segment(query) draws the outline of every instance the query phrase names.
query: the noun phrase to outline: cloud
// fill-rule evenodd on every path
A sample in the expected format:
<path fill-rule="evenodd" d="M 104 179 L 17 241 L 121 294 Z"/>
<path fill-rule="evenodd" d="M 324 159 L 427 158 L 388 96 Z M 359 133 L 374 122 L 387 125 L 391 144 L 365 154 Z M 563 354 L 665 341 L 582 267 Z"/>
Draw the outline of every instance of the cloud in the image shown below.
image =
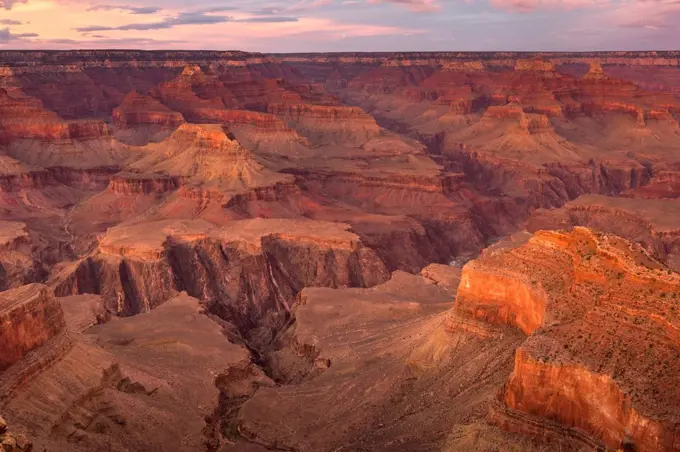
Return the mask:
<path fill-rule="evenodd" d="M 106 4 L 102 5 L 96 5 L 91 7 L 86 10 L 90 12 L 93 11 L 102 11 L 119 10 L 128 12 L 132 14 L 137 14 L 142 15 L 149 14 L 153 14 L 161 11 L 161 8 L 150 6 L 140 6 L 118 5 L 109 5 Z"/>
<path fill-rule="evenodd" d="M 512 12 L 526 13 L 544 9 L 561 10 L 570 10 L 584 8 L 598 8 L 609 4 L 609 0 L 490 0 L 491 5 L 497 8 Z"/>
<path fill-rule="evenodd" d="M 0 43 L 4 43 L 12 41 L 20 40 L 26 38 L 31 38 L 38 37 L 38 34 L 34 33 L 29 33 L 13 34 L 9 28 L 2 28 L 0 31 Z"/>
<path fill-rule="evenodd" d="M 393 4 L 403 6 L 414 12 L 429 12 L 438 11 L 440 7 L 436 0 L 368 0 L 368 3 L 375 3 L 373 4 L 386 3 Z"/>
<path fill-rule="evenodd" d="M 75 28 L 76 31 L 83 32 L 103 31 L 120 30 L 124 31 L 135 30 L 158 30 L 171 28 L 182 25 L 199 25 L 223 23 L 230 20 L 229 16 L 209 15 L 204 12 L 200 11 L 198 12 L 185 12 L 173 17 L 168 17 L 162 20 L 154 22 L 134 23 L 113 27 L 96 25 L 92 26 L 80 27 Z"/>
<path fill-rule="evenodd" d="M 175 16 L 165 18 L 159 21 L 124 24 L 116 27 L 97 25 L 78 27 L 73 30 L 83 33 L 87 33 L 105 31 L 129 31 L 134 30 L 143 31 L 167 29 L 183 25 L 206 25 L 230 22 L 259 23 L 274 23 L 297 22 L 299 18 L 288 16 L 271 16 L 267 15 L 239 18 L 221 15 L 212 14 L 216 12 L 230 11 L 236 9 L 231 7 L 215 7 L 187 12 L 182 12 Z"/>
<path fill-rule="evenodd" d="M 617 8 L 612 10 L 608 16 L 610 23 L 620 27 L 644 29 L 654 31 L 665 29 L 673 28 L 677 31 L 677 25 L 680 20 L 680 3 L 676 0 L 661 0 L 651 1 L 629 0 L 621 3 Z"/>
<path fill-rule="evenodd" d="M 3 8 L 9 10 L 16 4 L 21 3 L 25 3 L 28 1 L 26 0 L 0 0 L 0 8 Z"/>
<path fill-rule="evenodd" d="M 22 23 L 23 22 L 15 20 L 9 19 L 0 19 L 0 24 L 5 25 L 21 25 Z"/>
<path fill-rule="evenodd" d="M 293 22 L 297 22 L 299 19 L 295 17 L 285 16 L 274 16 L 270 17 L 264 16 L 266 17 L 253 17 L 241 19 L 231 19 L 235 22 L 258 23 L 272 23 Z"/>

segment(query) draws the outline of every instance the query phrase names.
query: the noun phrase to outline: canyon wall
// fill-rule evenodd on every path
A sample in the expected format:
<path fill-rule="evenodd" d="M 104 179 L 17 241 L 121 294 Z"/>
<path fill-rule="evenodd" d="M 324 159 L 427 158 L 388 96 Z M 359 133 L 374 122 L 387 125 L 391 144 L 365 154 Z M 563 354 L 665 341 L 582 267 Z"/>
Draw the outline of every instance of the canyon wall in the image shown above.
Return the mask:
<path fill-rule="evenodd" d="M 27 354 L 55 337 L 65 329 L 65 324 L 62 310 L 51 291 L 48 287 L 38 284 L 32 284 L 0 293 L 0 320 L 3 326 L 0 336 L 0 371 L 4 371 Z"/>

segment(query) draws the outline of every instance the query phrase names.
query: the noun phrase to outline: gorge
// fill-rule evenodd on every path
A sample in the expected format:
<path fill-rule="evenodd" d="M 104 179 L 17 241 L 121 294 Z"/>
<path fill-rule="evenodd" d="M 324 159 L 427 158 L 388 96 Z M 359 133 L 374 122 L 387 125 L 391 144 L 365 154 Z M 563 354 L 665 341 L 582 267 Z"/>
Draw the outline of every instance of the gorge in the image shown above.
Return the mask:
<path fill-rule="evenodd" d="M 4 451 L 220 452 L 465 451 L 586 451 L 667 452 L 680 448 L 680 52 L 492 53 L 423 52 L 403 53 L 268 54 L 239 52 L 84 50 L 80 51 L 0 51 L 0 440 Z"/>

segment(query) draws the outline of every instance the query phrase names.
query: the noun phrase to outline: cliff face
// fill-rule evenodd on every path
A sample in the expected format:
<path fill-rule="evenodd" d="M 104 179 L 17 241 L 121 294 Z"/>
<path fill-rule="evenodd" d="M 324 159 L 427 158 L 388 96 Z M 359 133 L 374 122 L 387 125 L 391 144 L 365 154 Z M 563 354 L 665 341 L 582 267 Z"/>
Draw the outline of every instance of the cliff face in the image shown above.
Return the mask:
<path fill-rule="evenodd" d="M 185 122 L 183 117 L 180 112 L 173 111 L 156 100 L 150 97 L 133 92 L 125 97 L 122 104 L 114 109 L 112 115 L 112 122 L 120 127 L 130 127 L 146 125 L 155 125 L 168 127 L 172 128 L 177 127 Z"/>
<path fill-rule="evenodd" d="M 485 269 L 480 271 L 475 268 L 475 263 L 464 266 L 461 282 L 456 301 L 456 309 L 478 319 L 493 323 L 509 324 L 517 327 L 527 334 L 531 334 L 543 324 L 547 301 L 547 295 L 542 287 L 520 273 L 498 274 L 491 274 Z"/>
<path fill-rule="evenodd" d="M 570 228 L 574 226 L 583 226 L 618 235 L 640 244 L 653 256 L 672 268 L 677 269 L 677 256 L 680 249 L 678 226 L 675 212 L 678 207 L 677 201 L 673 199 L 634 199 L 591 195 L 581 197 L 564 205 L 561 209 L 550 211 L 538 210 L 525 222 L 528 230 Z"/>
<path fill-rule="evenodd" d="M 500 243 L 485 251 L 481 257 L 464 268 L 455 308 L 459 314 L 476 317 L 484 320 L 510 323 L 531 336 L 516 352 L 514 370 L 504 388 L 502 399 L 507 407 L 531 415 L 540 423 L 540 419 L 556 421 L 566 427 L 584 430 L 611 448 L 632 447 L 641 451 L 670 451 L 678 447 L 679 412 L 670 406 L 676 406 L 677 390 L 661 391 L 673 377 L 677 363 L 665 358 L 677 352 L 677 296 L 675 292 L 677 275 L 661 265 L 642 249 L 616 236 L 596 233 L 584 228 L 576 228 L 571 232 L 539 232 L 526 243 Z M 496 422 L 513 430 L 530 432 L 533 427 L 508 421 L 505 415 L 494 417 Z M 530 284 L 533 289 L 540 288 L 545 304 L 537 308 L 525 287 Z M 527 316 L 545 312 L 531 327 L 527 327 Z M 637 357 L 638 366 L 629 366 L 633 356 Z M 505 279 L 498 281 L 497 272 L 505 272 Z M 512 313 L 503 317 L 495 313 Z"/>
<path fill-rule="evenodd" d="M 380 129 L 374 118 L 358 108 L 341 106 L 316 106 L 300 104 L 289 104 L 285 105 L 269 104 L 268 112 L 277 116 L 290 126 L 299 130 L 301 134 L 307 137 L 313 142 L 335 142 L 347 140 L 362 142 L 379 135 Z"/>
<path fill-rule="evenodd" d="M 99 250 L 76 265 L 71 271 L 55 283 L 58 296 L 81 293 L 103 294 L 109 308 L 120 315 L 132 315 L 152 309 L 165 301 L 175 292 L 185 290 L 193 296 L 208 301 L 212 312 L 235 323 L 242 331 L 247 332 L 262 325 L 281 325 L 292 305 L 296 293 L 306 286 L 371 286 L 387 278 L 387 272 L 383 262 L 342 225 L 314 221 L 298 222 L 279 220 L 247 220 L 219 228 L 202 221 L 142 223 L 136 226 L 115 228 L 109 231 L 100 242 Z"/>
<path fill-rule="evenodd" d="M 43 285 L 37 284 L 32 284 L 0 293 L 0 316 L 3 326 L 0 336 L 0 371 L 4 371 L 34 349 L 38 348 L 55 337 L 65 329 L 63 313 L 59 304 L 55 299 L 50 289 Z"/>
<path fill-rule="evenodd" d="M 642 416 L 632 405 L 629 395 L 622 392 L 616 381 L 606 375 L 596 374 L 579 364 L 546 364 L 524 348 L 520 348 L 516 353 L 515 364 L 512 375 L 506 386 L 503 401 L 507 406 L 524 411 L 541 418 L 558 419 L 567 426 L 595 433 L 611 448 L 632 447 L 639 451 L 652 451 L 673 450 L 677 448 L 677 425 L 669 424 Z"/>
<path fill-rule="evenodd" d="M 7 144 L 15 140 L 24 139 L 46 140 L 51 141 L 94 138 L 108 135 L 108 130 L 104 122 L 95 120 L 67 121 L 61 119 L 54 113 L 45 109 L 39 100 L 26 96 L 20 92 L 11 93 L 6 90 L 0 88 L 0 122 L 2 126 L 0 134 L 0 144 Z"/>

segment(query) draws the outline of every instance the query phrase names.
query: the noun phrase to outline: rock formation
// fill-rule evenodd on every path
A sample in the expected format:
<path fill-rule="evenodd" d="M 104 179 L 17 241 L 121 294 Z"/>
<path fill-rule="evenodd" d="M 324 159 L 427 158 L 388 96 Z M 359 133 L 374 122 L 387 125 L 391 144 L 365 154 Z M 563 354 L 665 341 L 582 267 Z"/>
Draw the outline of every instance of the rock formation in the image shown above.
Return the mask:
<path fill-rule="evenodd" d="M 680 52 L 492 53 L 443 52 L 270 55 L 239 52 L 162 52 L 86 50 L 82 51 L 0 51 L 0 318 L 0 394 L 2 414 L 16 432 L 27 432 L 37 450 L 128 451 L 205 450 L 209 452 L 381 450 L 405 451 L 678 451 L 678 273 L 680 266 L 677 199 L 680 194 Z M 0 424 L 7 448 L 29 448 Z"/>
<path fill-rule="evenodd" d="M 110 229 L 100 241 L 97 251 L 72 266 L 71 270 L 53 283 L 59 296 L 88 293 L 103 295 L 109 309 L 119 315 L 132 315 L 151 310 L 179 291 L 185 290 L 191 295 L 211 302 L 213 312 L 237 325 L 246 335 L 261 327 L 276 327 L 284 322 L 297 293 L 305 286 L 371 286 L 387 278 L 387 272 L 383 263 L 372 250 L 364 246 L 356 235 L 347 231 L 348 225 L 326 222 L 254 219 L 234 222 L 220 228 L 204 221 L 163 221 Z"/>
<path fill-rule="evenodd" d="M 0 370 L 5 370 L 33 350 L 39 347 L 62 332 L 65 327 L 63 314 L 59 305 L 52 293 L 46 286 L 38 284 L 32 284 L 0 293 L 0 317 L 2 321 L 3 327 L 0 337 L 1 350 L 0 361 Z"/>
<path fill-rule="evenodd" d="M 3 451 L 10 452 L 29 452 L 33 450 L 33 445 L 23 434 L 15 434 L 9 431 L 8 430 L 8 426 L 5 420 L 0 415 L 0 445 L 3 449 Z"/>
<path fill-rule="evenodd" d="M 540 418 L 555 420 L 568 427 L 585 431 L 613 449 L 628 444 L 636 450 L 653 451 L 673 450 L 678 447 L 677 434 L 680 424 L 675 399 L 680 395 L 674 390 L 662 390 L 674 377 L 678 363 L 668 357 L 677 354 L 677 295 L 675 291 L 677 275 L 658 263 L 643 250 L 616 236 L 599 234 L 578 226 L 571 233 L 539 232 L 526 243 L 487 250 L 482 257 L 464 268 L 455 309 L 462 314 L 491 322 L 505 323 L 517 327 L 531 337 L 517 350 L 514 369 L 505 387 L 502 400 L 509 408 Z M 502 414 L 497 421 L 508 428 L 522 430 L 522 425 L 504 421 Z M 633 355 L 638 365 L 629 366 Z"/>
<path fill-rule="evenodd" d="M 181 113 L 173 111 L 168 108 L 156 100 L 150 97 L 142 95 L 136 92 L 132 92 L 125 97 L 122 104 L 114 109 L 112 115 L 112 119 L 113 123 L 121 127 L 130 127 L 148 125 L 152 125 L 163 126 L 172 128 L 177 127 L 185 122 Z"/>

